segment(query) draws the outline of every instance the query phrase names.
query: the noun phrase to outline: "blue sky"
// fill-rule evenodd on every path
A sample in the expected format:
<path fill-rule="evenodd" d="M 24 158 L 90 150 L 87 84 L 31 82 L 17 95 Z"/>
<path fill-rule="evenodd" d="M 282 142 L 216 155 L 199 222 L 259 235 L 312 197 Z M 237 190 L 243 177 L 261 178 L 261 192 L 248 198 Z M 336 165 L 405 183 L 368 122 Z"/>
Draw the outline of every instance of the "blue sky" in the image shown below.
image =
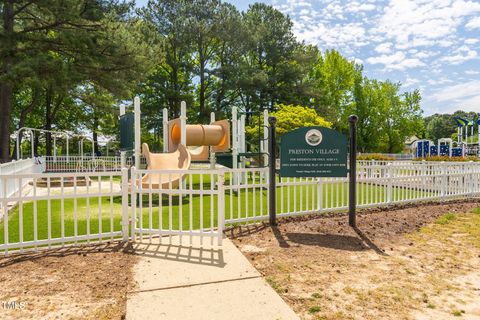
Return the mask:
<path fill-rule="evenodd" d="M 480 112 L 480 1 L 462 0 L 396 0 L 378 1 L 374 0 L 356 1 L 324 0 L 281 0 L 251 1 L 231 0 L 240 10 L 247 10 L 249 4 L 256 2 L 264 2 L 272 5 L 290 17 L 294 23 L 294 31 L 299 40 L 318 45 L 321 50 L 333 48 L 338 50 L 347 57 L 363 64 L 366 75 L 377 79 L 403 82 L 403 90 L 420 89 L 423 98 L 422 105 L 425 115 L 436 113 L 451 113 L 459 109 Z M 137 6 L 143 6 L 147 0 L 137 0 Z"/>

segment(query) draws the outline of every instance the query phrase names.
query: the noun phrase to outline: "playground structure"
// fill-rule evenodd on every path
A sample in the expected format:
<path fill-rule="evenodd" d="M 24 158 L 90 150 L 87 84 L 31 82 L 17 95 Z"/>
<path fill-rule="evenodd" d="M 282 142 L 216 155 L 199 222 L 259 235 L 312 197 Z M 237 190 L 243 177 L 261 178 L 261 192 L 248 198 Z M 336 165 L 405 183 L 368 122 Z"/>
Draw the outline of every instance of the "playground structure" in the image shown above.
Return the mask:
<path fill-rule="evenodd" d="M 193 161 L 206 161 L 210 159 L 210 164 L 215 165 L 215 153 L 220 152 L 227 152 L 230 148 L 230 125 L 229 120 L 223 120 L 215 121 L 215 115 L 212 111 L 210 124 L 206 125 L 198 124 L 186 124 L 186 104 L 182 101 L 181 108 L 181 114 L 179 118 L 168 121 L 167 136 L 164 136 L 164 141 L 167 145 L 166 149 L 170 152 L 175 151 L 181 144 L 187 147 Z"/>
<path fill-rule="evenodd" d="M 28 127 L 22 127 L 14 133 L 16 152 L 16 159 L 18 160 L 23 159 L 23 151 L 21 147 L 20 138 L 26 134 L 29 136 L 31 153 L 30 156 L 32 159 L 36 157 L 35 150 L 35 131 L 39 134 L 44 134 L 48 133 L 52 135 L 53 141 L 53 154 L 51 157 L 53 162 L 57 162 L 57 160 L 68 163 L 72 160 L 76 169 L 87 168 L 93 168 L 101 166 L 103 160 L 99 159 L 95 159 L 95 152 L 92 151 L 91 156 L 87 156 L 84 151 L 84 141 L 86 140 L 90 142 L 92 146 L 93 151 L 95 142 L 92 137 L 83 135 L 73 135 L 65 131 L 48 130 Z M 79 156 L 72 155 L 71 157 L 70 146 L 70 141 L 74 138 L 78 138 L 78 144 Z M 63 154 L 59 154 L 57 146 L 57 139 L 62 136 L 65 140 L 65 148 Z"/>
<path fill-rule="evenodd" d="M 463 156 L 480 156 L 480 150 L 479 146 L 480 140 L 480 117 L 477 116 L 476 121 L 475 119 L 469 120 L 458 117 L 454 118 L 457 124 L 457 144 L 463 148 Z M 475 134 L 475 125 L 477 125 L 477 141 L 473 143 L 473 139 Z M 469 130 L 470 132 L 470 143 L 469 140 Z"/>
<path fill-rule="evenodd" d="M 263 138 L 259 138 L 259 146 L 256 152 L 247 151 L 245 132 L 246 114 L 242 114 L 236 107 L 232 108 L 231 119 L 224 119 L 216 120 L 214 111 L 210 115 L 210 122 L 206 124 L 193 124 L 187 123 L 187 104 L 182 100 L 179 118 L 168 119 L 168 109 L 162 109 L 163 145 L 162 151 L 166 155 L 175 152 L 179 145 L 184 145 L 190 154 L 192 163 L 210 163 L 210 168 L 214 169 L 218 165 L 234 169 L 246 168 L 249 164 L 255 161 L 247 161 L 252 158 L 261 166 L 265 166 L 268 158 L 267 145 L 268 132 L 264 129 Z M 133 112 L 126 113 L 125 105 L 120 105 L 120 130 L 121 142 L 124 135 L 132 136 L 131 146 L 124 148 L 119 157 L 104 157 L 97 155 L 93 152 L 87 155 L 84 151 L 85 140 L 90 141 L 93 151 L 95 142 L 91 136 L 83 135 L 73 135 L 65 131 L 48 130 L 25 127 L 16 131 L 14 136 L 16 147 L 16 159 L 22 159 L 21 138 L 28 133 L 31 147 L 31 158 L 39 157 L 35 154 L 36 146 L 36 132 L 43 134 L 48 133 L 52 135 L 53 145 L 52 151 L 53 155 L 44 157 L 47 163 L 47 172 L 85 172 L 117 169 L 126 165 L 131 165 L 141 169 L 147 158 L 143 157 L 140 138 L 140 98 L 136 96 L 133 100 Z M 268 126 L 268 111 L 259 114 L 259 127 Z M 73 138 L 78 138 L 78 155 L 72 154 L 70 146 Z M 174 161 L 169 165 L 163 160 L 161 169 L 173 169 L 177 167 Z M 59 149 L 57 143 L 59 137 L 65 138 L 65 143 L 62 148 L 62 154 L 59 154 Z M 129 151 L 133 156 L 132 161 L 126 156 Z M 127 120 L 127 126 L 122 125 L 122 120 Z"/>
<path fill-rule="evenodd" d="M 267 145 L 268 131 L 264 130 L 263 138 L 259 142 L 259 152 L 247 152 L 245 132 L 245 114 L 239 114 L 237 107 L 232 107 L 232 116 L 230 120 L 226 119 L 216 120 L 214 111 L 210 114 L 210 124 L 188 124 L 186 104 L 183 100 L 180 107 L 180 117 L 168 120 L 168 109 L 164 108 L 162 112 L 162 119 L 163 153 L 150 153 L 148 146 L 142 145 L 142 151 L 144 156 L 169 159 L 173 161 L 162 160 L 155 165 L 156 169 L 178 169 L 178 165 L 171 154 L 177 151 L 180 146 L 184 146 L 190 155 L 192 162 L 209 162 L 211 170 L 215 168 L 217 164 L 234 169 L 246 168 L 247 157 L 256 156 L 263 159 L 264 164 L 268 158 Z M 133 149 L 124 148 L 123 152 L 132 151 L 135 159 L 135 166 L 140 168 L 140 144 L 140 117 L 141 113 L 139 97 L 134 97 L 134 113 L 126 113 L 123 105 L 120 109 L 121 122 L 130 118 L 130 122 L 124 121 L 125 125 L 120 131 L 127 132 L 133 136 L 133 143 L 121 143 L 121 145 L 133 145 Z M 263 125 L 268 126 L 268 111 L 263 111 Z M 152 164 L 147 160 L 148 169 Z"/>
<path fill-rule="evenodd" d="M 66 138 L 66 157 L 69 158 L 69 139 L 70 135 L 64 131 L 58 131 L 41 129 L 26 127 L 22 127 L 15 132 L 16 146 L 16 160 L 22 159 L 22 154 L 20 146 L 20 134 L 26 132 L 30 137 L 31 154 L 31 158 L 35 158 L 35 136 L 34 132 L 45 133 L 50 133 L 53 137 L 53 155 L 55 159 L 57 156 L 57 149 L 56 142 L 57 136 L 62 135 Z M 82 151 L 83 149 L 83 138 L 82 140 Z"/>
<path fill-rule="evenodd" d="M 453 147 L 453 140 L 450 138 L 442 138 L 437 141 L 437 145 L 435 145 L 433 141 L 425 139 L 419 140 L 416 142 L 415 155 L 417 158 L 421 158 L 433 156 L 464 157 L 464 151 L 462 147 Z"/>
<path fill-rule="evenodd" d="M 163 169 L 176 170 L 186 170 L 190 169 L 192 157 L 189 151 L 181 144 L 179 144 L 174 152 L 168 153 L 162 153 L 158 154 L 152 153 L 149 150 L 148 144 L 144 143 L 142 145 L 142 155 L 146 158 L 147 164 L 149 170 L 159 170 Z M 166 172 L 164 173 L 149 173 L 144 175 L 141 180 L 142 187 L 148 189 L 160 189 L 177 188 L 184 175 L 183 173 L 174 173 Z"/>
<path fill-rule="evenodd" d="M 416 142 L 415 153 L 415 157 L 420 158 L 435 156 L 462 157 L 469 156 L 475 156 L 480 157 L 480 117 L 475 120 L 468 120 L 458 117 L 454 117 L 457 124 L 457 141 L 455 142 L 450 138 L 442 138 L 437 141 L 437 145 L 435 145 L 433 141 L 425 139 L 419 140 Z M 473 143 L 473 138 L 475 134 L 475 123 L 477 126 L 477 141 Z M 453 146 L 454 142 L 457 146 Z M 471 141 L 469 143 L 469 136 Z M 470 137 L 469 133 L 470 130 Z"/>
<path fill-rule="evenodd" d="M 480 156 L 478 147 L 478 143 L 473 143 L 469 144 L 465 143 L 456 143 L 457 147 L 453 147 L 454 142 L 449 138 L 442 138 L 437 141 L 437 145 L 435 145 L 433 141 L 425 139 L 419 140 L 416 142 L 415 153 L 415 158 L 422 158 L 434 156 L 460 157 L 471 156 Z"/>

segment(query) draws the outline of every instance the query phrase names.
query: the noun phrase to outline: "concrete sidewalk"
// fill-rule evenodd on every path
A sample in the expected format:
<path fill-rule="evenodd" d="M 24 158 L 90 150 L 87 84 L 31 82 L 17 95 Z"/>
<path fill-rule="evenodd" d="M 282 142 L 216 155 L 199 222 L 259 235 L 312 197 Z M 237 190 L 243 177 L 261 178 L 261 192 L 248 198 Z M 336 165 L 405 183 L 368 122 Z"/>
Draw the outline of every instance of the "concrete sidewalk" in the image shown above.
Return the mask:
<path fill-rule="evenodd" d="M 205 245 L 208 239 L 204 239 L 204 246 L 197 243 L 192 246 L 181 245 L 178 237 L 172 237 L 172 244 L 168 245 L 168 238 L 163 238 L 163 243 L 159 245 L 159 239 L 154 239 L 150 245 L 146 239 L 143 243 L 135 243 L 134 248 L 141 258 L 135 267 L 136 290 L 130 294 L 127 303 L 127 320 L 172 319 L 187 320 L 191 319 L 200 320 L 236 320 L 259 319 L 286 320 L 299 318 L 272 288 L 265 281 L 258 272 L 229 239 L 225 239 L 222 247 Z"/>

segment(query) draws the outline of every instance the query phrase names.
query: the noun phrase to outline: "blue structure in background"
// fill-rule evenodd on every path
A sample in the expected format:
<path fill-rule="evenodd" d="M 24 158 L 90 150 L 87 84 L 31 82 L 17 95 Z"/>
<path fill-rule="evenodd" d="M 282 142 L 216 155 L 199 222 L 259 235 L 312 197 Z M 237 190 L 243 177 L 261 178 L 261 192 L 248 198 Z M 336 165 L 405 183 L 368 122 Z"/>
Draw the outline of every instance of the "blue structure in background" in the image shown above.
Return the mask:
<path fill-rule="evenodd" d="M 458 147 L 455 155 L 452 154 L 453 149 L 453 142 L 451 138 L 442 138 L 438 140 L 438 144 L 436 145 L 430 140 L 424 139 L 416 141 L 416 145 L 415 156 L 418 158 L 424 158 L 432 156 L 445 156 L 449 157 L 453 156 L 463 156 L 464 152 L 463 147 Z"/>
<path fill-rule="evenodd" d="M 440 145 L 440 156 L 449 156 L 450 154 L 449 145 Z"/>
<path fill-rule="evenodd" d="M 421 158 L 429 156 L 430 148 L 430 141 L 428 140 L 419 140 L 417 143 L 416 153 L 416 157 L 420 157 Z"/>
<path fill-rule="evenodd" d="M 462 157 L 463 151 L 462 153 L 462 148 L 460 147 L 455 147 L 457 148 L 452 148 L 452 157 Z"/>

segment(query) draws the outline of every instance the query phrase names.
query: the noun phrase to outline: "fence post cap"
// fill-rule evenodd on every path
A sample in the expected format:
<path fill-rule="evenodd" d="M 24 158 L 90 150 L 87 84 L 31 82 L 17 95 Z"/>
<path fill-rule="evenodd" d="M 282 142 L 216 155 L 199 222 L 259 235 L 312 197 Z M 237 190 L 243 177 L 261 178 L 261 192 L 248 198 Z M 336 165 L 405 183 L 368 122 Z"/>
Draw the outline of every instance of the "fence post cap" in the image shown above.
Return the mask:
<path fill-rule="evenodd" d="M 276 124 L 277 120 L 276 117 L 270 116 L 268 118 L 268 123 L 269 121 L 270 125 L 272 125 Z"/>
<path fill-rule="evenodd" d="M 358 120 L 358 116 L 353 114 L 349 116 L 348 121 L 352 123 L 356 123 Z"/>

